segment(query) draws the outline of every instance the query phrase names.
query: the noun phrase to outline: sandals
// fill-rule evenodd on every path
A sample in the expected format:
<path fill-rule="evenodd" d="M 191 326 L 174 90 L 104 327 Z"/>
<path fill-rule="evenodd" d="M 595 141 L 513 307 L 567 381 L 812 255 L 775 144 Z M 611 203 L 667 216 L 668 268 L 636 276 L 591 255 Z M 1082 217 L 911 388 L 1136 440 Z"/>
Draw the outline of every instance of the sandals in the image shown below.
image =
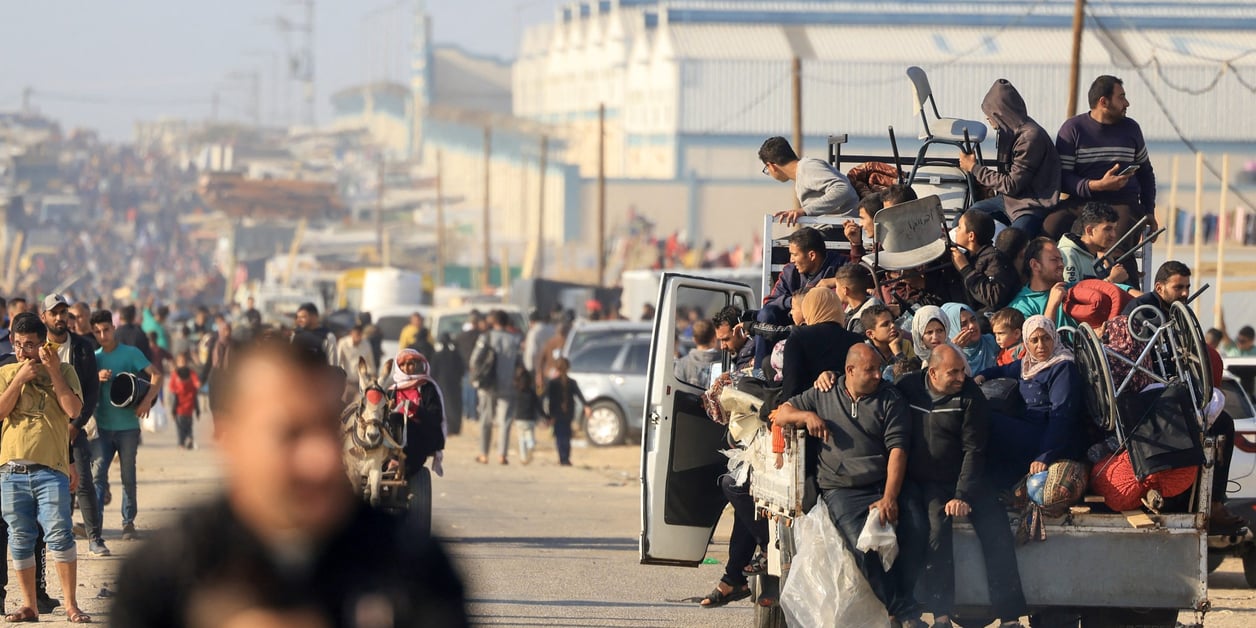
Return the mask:
<path fill-rule="evenodd" d="M 36 610 L 28 606 L 23 606 L 13 613 L 4 615 L 6 623 L 32 623 L 39 622 L 39 615 Z"/>
<path fill-rule="evenodd" d="M 67 619 L 69 623 L 76 624 L 89 624 L 93 623 L 92 617 L 79 609 L 76 609 L 67 613 Z"/>
<path fill-rule="evenodd" d="M 760 550 L 756 552 L 750 563 L 743 569 L 743 574 L 748 576 L 761 574 L 767 572 L 767 557 L 765 553 Z"/>
<path fill-rule="evenodd" d="M 748 585 L 743 585 L 739 588 L 733 588 L 731 592 L 725 593 L 720 590 L 718 586 L 699 603 L 703 608 L 714 608 L 724 606 L 732 602 L 748 598 L 752 594 Z"/>
<path fill-rule="evenodd" d="M 488 464 L 488 459 L 486 456 L 482 455 L 478 455 L 475 459 L 477 463 L 482 464 Z"/>

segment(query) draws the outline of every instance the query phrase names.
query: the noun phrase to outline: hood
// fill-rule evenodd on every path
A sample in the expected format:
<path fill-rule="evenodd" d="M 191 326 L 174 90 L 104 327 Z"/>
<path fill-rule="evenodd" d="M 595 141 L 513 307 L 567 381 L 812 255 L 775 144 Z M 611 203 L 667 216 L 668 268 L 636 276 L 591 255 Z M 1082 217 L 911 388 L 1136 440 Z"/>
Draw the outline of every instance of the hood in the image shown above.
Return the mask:
<path fill-rule="evenodd" d="M 997 79 L 986 95 L 982 103 L 982 110 L 999 132 L 1003 133 L 1017 129 L 1030 120 L 1025 102 L 1022 97 L 1013 85 L 1005 79 Z"/>
<path fill-rule="evenodd" d="M 1078 235 L 1071 233 L 1066 233 L 1059 240 L 1058 246 L 1062 251 L 1067 250 L 1074 250 L 1088 257 L 1095 257 L 1080 240 Z"/>

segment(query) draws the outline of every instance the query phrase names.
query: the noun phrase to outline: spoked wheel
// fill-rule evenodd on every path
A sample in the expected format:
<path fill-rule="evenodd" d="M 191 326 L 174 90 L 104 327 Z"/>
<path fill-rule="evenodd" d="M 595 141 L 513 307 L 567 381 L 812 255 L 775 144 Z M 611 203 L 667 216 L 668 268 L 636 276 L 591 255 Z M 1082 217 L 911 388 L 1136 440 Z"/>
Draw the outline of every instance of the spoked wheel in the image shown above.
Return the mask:
<path fill-rule="evenodd" d="M 1115 400 L 1116 396 L 1114 382 L 1103 344 L 1093 329 L 1086 323 L 1081 323 L 1073 335 L 1075 359 L 1083 379 L 1092 385 L 1082 387 L 1086 412 L 1098 426 L 1109 431 L 1116 429 L 1117 414 Z"/>
<path fill-rule="evenodd" d="M 1186 305 L 1180 302 L 1173 302 L 1170 311 L 1171 331 L 1175 345 L 1175 359 L 1179 366 L 1179 376 L 1189 379 L 1200 409 L 1204 409 L 1211 402 L 1214 385 L 1208 350 L 1197 317 Z"/>
<path fill-rule="evenodd" d="M 1157 307 L 1153 305 L 1141 305 L 1133 310 L 1128 317 L 1128 327 L 1131 335 L 1136 339 L 1144 343 L 1150 342 L 1153 338 L 1156 331 L 1166 323 L 1163 312 Z"/>

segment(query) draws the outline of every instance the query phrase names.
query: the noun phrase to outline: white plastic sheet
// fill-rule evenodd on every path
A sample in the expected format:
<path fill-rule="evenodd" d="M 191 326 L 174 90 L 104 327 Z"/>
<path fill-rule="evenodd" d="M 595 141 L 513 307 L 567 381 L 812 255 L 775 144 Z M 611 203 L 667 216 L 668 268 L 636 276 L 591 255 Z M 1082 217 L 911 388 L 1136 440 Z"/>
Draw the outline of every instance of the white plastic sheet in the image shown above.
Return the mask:
<path fill-rule="evenodd" d="M 880 522 L 879 509 L 874 507 L 870 509 L 867 519 L 856 544 L 856 549 L 861 552 L 873 551 L 877 553 L 881 560 L 883 569 L 888 572 L 896 559 L 898 551 L 897 538 L 893 524 Z"/>
<path fill-rule="evenodd" d="M 149 411 L 148 415 L 140 420 L 142 430 L 148 432 L 155 433 L 164 431 L 168 426 L 170 421 L 170 417 L 164 402 L 160 396 L 154 402 Z"/>
<path fill-rule="evenodd" d="M 821 501 L 808 514 L 794 522 L 795 545 L 798 549 L 780 595 L 780 602 L 789 626 L 813 628 L 847 628 L 855 626 L 873 628 L 888 628 L 892 625 L 885 608 L 872 591 L 844 540 L 831 521 L 825 504 Z"/>

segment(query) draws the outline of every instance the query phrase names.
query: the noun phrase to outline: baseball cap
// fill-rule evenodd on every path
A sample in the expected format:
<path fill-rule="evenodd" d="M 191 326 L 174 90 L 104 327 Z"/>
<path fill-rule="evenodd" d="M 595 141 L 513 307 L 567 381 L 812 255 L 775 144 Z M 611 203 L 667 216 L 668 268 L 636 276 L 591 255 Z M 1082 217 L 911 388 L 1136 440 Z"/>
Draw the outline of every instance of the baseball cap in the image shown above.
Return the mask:
<path fill-rule="evenodd" d="M 59 294 L 53 293 L 44 297 L 43 302 L 43 311 L 50 311 L 60 305 L 69 307 L 69 304 L 65 297 Z"/>

